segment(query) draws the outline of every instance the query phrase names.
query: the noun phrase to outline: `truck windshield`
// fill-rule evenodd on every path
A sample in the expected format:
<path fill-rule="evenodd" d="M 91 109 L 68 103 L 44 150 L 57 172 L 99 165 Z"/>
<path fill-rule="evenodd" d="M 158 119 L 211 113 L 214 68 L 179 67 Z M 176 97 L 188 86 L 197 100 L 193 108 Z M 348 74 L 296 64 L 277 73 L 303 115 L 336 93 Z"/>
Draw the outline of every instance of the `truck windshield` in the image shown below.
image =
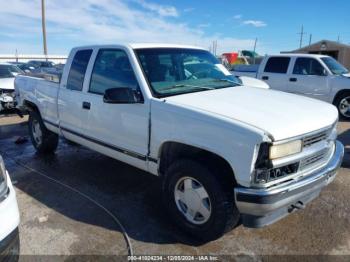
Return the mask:
<path fill-rule="evenodd" d="M 12 65 L 0 65 L 0 78 L 12 78 L 19 74 L 23 73 L 24 72 L 17 67 Z"/>
<path fill-rule="evenodd" d="M 343 66 L 339 63 L 333 58 L 329 57 L 324 57 L 320 59 L 327 65 L 327 66 L 332 73 L 336 75 L 341 75 L 349 73 L 349 71 Z"/>
<path fill-rule="evenodd" d="M 143 70 L 153 92 L 156 97 L 163 97 L 187 93 L 231 87 L 240 85 L 240 80 L 234 76 L 210 53 L 204 50 L 177 48 L 148 48 L 144 49 L 136 49 L 135 52 L 139 60 Z"/>

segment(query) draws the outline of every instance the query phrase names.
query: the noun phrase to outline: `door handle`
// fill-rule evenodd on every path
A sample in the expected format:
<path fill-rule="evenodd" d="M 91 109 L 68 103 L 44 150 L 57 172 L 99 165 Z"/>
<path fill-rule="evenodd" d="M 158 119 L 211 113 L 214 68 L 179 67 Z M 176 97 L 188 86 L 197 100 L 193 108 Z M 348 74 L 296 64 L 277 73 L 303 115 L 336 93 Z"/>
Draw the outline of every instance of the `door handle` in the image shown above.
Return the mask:
<path fill-rule="evenodd" d="M 270 78 L 267 76 L 262 76 L 262 80 L 268 80 Z"/>
<path fill-rule="evenodd" d="M 90 102 L 85 102 L 85 100 L 82 104 L 82 108 L 88 110 L 90 110 L 91 104 Z"/>
<path fill-rule="evenodd" d="M 292 82 L 297 82 L 297 78 L 290 78 L 289 81 Z"/>

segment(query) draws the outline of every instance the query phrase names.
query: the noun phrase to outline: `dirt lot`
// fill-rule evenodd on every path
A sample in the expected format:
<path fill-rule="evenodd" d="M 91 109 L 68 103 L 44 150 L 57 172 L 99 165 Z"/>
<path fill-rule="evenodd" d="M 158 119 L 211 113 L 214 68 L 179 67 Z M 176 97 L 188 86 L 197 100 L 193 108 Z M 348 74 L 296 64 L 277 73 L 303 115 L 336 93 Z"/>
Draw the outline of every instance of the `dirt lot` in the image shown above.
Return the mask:
<path fill-rule="evenodd" d="M 159 201 L 160 196 L 158 179 L 139 170 L 82 147 L 61 142 L 55 155 L 43 157 L 36 155 L 30 141 L 16 144 L 16 139 L 21 136 L 27 137 L 26 119 L 22 120 L 15 116 L 0 117 L 0 149 L 16 188 L 21 215 L 20 237 L 21 241 L 21 253 L 29 255 L 77 255 L 81 254 L 128 255 L 128 247 L 124 232 L 129 236 L 132 249 L 135 254 L 214 255 L 245 255 L 249 258 L 259 255 L 289 254 L 294 255 L 333 255 L 337 254 L 350 255 L 350 143 L 349 123 L 341 122 L 339 128 L 339 138 L 346 147 L 345 159 L 336 180 L 322 192 L 321 196 L 310 204 L 306 209 L 293 214 L 271 226 L 261 229 L 248 229 L 240 226 L 217 241 L 206 243 L 197 243 L 183 235 L 168 220 Z M 123 228 L 114 219 L 111 214 L 122 224 Z"/>

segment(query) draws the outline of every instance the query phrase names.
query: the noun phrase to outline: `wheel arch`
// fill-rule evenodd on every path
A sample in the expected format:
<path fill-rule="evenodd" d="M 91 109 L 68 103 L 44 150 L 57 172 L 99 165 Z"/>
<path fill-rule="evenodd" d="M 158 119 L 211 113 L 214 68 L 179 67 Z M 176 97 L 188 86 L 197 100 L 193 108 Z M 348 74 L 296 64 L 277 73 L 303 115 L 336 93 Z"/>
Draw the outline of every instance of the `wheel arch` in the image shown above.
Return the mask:
<path fill-rule="evenodd" d="M 26 100 L 24 100 L 23 103 L 24 108 L 29 111 L 35 111 L 40 114 L 40 111 L 36 104 L 30 101 Z"/>
<path fill-rule="evenodd" d="M 333 105 L 336 105 L 337 100 L 343 95 L 348 93 L 350 96 L 350 89 L 343 89 L 341 90 L 340 90 L 336 93 L 332 102 Z"/>
<path fill-rule="evenodd" d="M 206 166 L 217 174 L 229 185 L 233 186 L 237 185 L 234 171 L 232 167 L 226 159 L 219 155 L 206 149 L 201 148 L 196 146 L 190 145 L 184 143 L 173 141 L 167 141 L 162 144 L 159 150 L 159 175 L 163 176 L 171 164 L 178 159 L 190 159 L 201 163 L 205 163 Z M 219 168 L 219 172 L 217 172 Z"/>

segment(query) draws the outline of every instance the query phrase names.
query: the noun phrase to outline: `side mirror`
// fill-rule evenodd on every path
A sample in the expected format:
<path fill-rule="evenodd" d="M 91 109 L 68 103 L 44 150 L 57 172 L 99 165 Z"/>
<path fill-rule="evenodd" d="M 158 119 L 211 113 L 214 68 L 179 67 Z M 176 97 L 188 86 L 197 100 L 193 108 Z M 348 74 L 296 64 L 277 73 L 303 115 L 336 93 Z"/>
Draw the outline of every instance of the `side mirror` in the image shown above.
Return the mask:
<path fill-rule="evenodd" d="M 122 87 L 120 88 L 115 88 L 107 89 L 103 97 L 103 101 L 106 103 L 115 104 L 130 104 L 139 103 L 141 102 L 134 90 L 132 88 Z"/>

